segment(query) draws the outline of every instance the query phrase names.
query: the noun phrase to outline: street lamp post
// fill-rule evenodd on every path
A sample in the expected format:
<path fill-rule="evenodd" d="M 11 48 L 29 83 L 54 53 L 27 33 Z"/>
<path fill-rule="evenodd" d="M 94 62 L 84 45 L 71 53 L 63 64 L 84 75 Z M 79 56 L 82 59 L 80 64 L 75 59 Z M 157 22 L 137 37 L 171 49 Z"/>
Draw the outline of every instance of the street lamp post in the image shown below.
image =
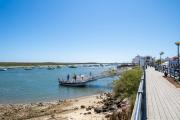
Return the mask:
<path fill-rule="evenodd" d="M 175 42 L 175 43 L 177 46 L 177 51 L 178 63 L 178 76 L 179 78 L 178 78 L 180 82 L 180 70 L 179 59 L 179 48 L 180 42 Z"/>
<path fill-rule="evenodd" d="M 162 62 L 161 57 L 164 53 L 165 52 L 160 52 L 160 68 L 162 71 L 162 65 L 161 67 Z"/>

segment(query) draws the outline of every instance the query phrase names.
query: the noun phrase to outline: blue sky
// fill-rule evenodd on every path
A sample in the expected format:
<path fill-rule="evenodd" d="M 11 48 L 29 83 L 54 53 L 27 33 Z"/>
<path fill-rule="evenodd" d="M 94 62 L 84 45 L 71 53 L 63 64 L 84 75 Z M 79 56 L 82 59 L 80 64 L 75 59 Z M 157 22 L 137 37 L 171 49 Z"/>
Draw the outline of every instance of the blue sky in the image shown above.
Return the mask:
<path fill-rule="evenodd" d="M 42 62 L 46 61 L 61 62 L 122 62 L 131 61 L 132 58 L 138 54 L 143 55 L 151 55 L 159 58 L 159 52 L 164 50 L 165 54 L 164 57 L 169 56 L 173 56 L 177 54 L 175 43 L 173 42 L 180 41 L 180 0 L 0 0 L 0 61 L 15 61 L 19 62 L 23 61 L 32 62 Z"/>

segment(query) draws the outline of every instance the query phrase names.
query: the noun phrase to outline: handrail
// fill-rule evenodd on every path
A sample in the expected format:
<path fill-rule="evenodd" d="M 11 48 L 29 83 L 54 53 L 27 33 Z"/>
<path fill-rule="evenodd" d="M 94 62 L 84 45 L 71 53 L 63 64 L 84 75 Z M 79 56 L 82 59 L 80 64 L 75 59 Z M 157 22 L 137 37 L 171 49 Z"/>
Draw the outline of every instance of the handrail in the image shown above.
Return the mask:
<path fill-rule="evenodd" d="M 142 79 L 140 83 L 139 88 L 137 95 L 138 96 L 137 99 L 137 105 L 135 111 L 135 113 L 134 120 L 140 120 L 141 118 L 141 112 L 142 102 L 143 88 L 143 84 L 144 80 Z"/>
<path fill-rule="evenodd" d="M 146 97 L 146 93 L 145 88 L 146 90 L 145 86 L 146 88 L 145 84 L 146 80 L 145 82 L 146 76 L 145 70 L 144 68 L 144 73 L 141 79 L 138 90 L 135 103 L 132 116 L 131 119 L 132 120 L 142 120 L 146 118 L 146 106 L 145 108 L 146 104 L 146 100 L 145 102 Z"/>

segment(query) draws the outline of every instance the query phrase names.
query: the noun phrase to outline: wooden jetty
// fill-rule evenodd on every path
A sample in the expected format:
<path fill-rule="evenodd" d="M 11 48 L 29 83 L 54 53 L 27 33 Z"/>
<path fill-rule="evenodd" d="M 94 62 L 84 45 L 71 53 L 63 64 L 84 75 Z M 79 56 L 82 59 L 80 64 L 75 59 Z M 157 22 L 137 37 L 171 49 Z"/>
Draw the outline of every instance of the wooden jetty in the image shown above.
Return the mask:
<path fill-rule="evenodd" d="M 64 80 L 59 78 L 58 80 L 60 85 L 66 86 L 79 87 L 83 87 L 87 85 L 87 83 L 100 79 L 107 78 L 108 77 L 112 77 L 112 75 L 96 75 L 98 76 L 93 76 L 83 77 L 83 80 L 81 77 L 77 77 L 76 82 L 74 79 L 70 80 Z"/>

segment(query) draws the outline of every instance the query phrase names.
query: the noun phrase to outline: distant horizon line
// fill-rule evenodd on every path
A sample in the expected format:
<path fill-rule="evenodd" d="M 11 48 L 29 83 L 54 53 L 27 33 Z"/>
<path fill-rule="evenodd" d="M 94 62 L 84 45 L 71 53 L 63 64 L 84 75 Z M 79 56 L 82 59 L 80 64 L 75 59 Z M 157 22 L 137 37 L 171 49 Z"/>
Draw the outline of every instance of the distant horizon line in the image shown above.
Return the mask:
<path fill-rule="evenodd" d="M 5 63 L 51 63 L 64 64 L 82 64 L 80 63 L 85 64 L 89 64 L 87 63 L 92 64 L 105 63 L 131 63 L 129 62 L 55 62 L 49 61 L 37 62 L 39 61 L 35 62 L 36 61 L 28 62 L 24 62 L 26 61 L 21 62 L 17 61 L 19 62 L 14 61 L 10 61 L 6 62 L 3 61 L 2 63 L 0 60 L 0 64 Z"/>
<path fill-rule="evenodd" d="M 85 63 L 79 62 L 80 63 L 74 62 L 65 62 L 67 63 L 63 62 L 0 62 L 0 66 L 3 67 L 3 66 L 6 67 L 10 66 L 8 67 L 13 66 L 41 66 L 48 65 L 46 66 L 53 65 L 69 65 L 84 64 L 122 64 L 124 63 L 122 62 L 120 63 L 115 62 L 111 63 L 99 62 L 83 62 Z M 126 63 L 129 63 L 127 62 L 123 62 Z"/>

